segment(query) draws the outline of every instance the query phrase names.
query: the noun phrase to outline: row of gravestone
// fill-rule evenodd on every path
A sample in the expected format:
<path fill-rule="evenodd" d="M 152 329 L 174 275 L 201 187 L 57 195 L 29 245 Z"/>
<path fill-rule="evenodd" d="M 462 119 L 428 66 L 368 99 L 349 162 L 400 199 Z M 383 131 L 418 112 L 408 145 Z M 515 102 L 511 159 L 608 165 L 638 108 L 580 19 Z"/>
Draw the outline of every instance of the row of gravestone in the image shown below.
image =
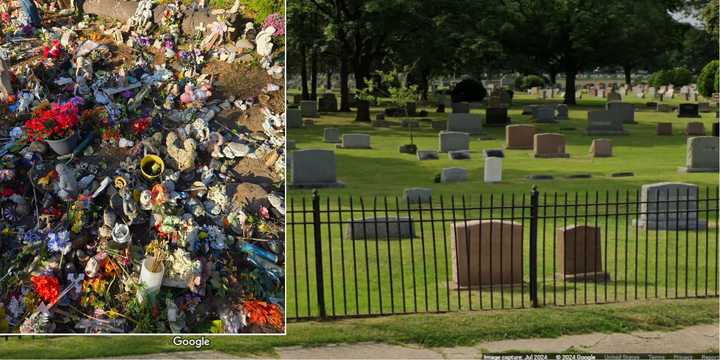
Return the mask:
<path fill-rule="evenodd" d="M 463 288 L 491 285 L 511 285 L 522 283 L 523 250 L 525 242 L 523 224 L 511 220 L 463 220 L 450 223 L 452 261 L 457 286 Z M 633 221 L 634 225 L 651 230 L 702 230 L 708 227 L 706 220 L 701 218 L 698 206 L 700 190 L 695 184 L 665 182 L 642 185 L 639 217 Z M 557 277 L 570 281 L 609 281 L 608 269 L 603 269 L 601 230 L 600 226 L 578 225 L 556 228 L 556 257 L 559 263 Z M 387 217 L 354 219 L 345 224 L 344 233 L 346 240 L 375 240 L 412 239 L 416 237 L 415 222 L 411 216 L 401 217 Z M 430 189 L 414 188 L 404 193 L 409 204 L 414 196 L 418 202 L 431 202 Z"/>

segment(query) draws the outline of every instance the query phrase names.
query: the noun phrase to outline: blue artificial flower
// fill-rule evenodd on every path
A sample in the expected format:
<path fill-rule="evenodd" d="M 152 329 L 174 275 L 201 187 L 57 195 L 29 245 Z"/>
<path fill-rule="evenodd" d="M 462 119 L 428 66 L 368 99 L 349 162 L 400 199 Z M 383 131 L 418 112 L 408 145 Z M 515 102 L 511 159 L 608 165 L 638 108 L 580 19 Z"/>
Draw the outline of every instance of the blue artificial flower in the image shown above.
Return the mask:
<path fill-rule="evenodd" d="M 48 234 L 49 241 L 48 242 L 48 250 L 52 252 L 60 252 L 63 254 L 67 254 L 69 251 L 71 246 L 70 239 L 68 230 L 56 233 L 52 232 Z"/>

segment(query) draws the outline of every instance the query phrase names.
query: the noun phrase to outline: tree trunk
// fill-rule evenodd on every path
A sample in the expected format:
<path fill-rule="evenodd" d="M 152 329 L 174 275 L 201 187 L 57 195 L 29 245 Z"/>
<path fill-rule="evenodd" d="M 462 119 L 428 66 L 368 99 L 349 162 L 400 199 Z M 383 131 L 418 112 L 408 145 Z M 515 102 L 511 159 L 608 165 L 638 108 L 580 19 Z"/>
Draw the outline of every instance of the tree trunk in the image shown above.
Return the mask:
<path fill-rule="evenodd" d="M 551 85 L 555 85 L 556 83 L 557 75 L 557 71 L 555 70 L 551 70 L 549 71 L 550 83 Z"/>
<path fill-rule="evenodd" d="M 342 55 L 340 61 L 340 100 L 340 112 L 351 112 L 350 103 L 349 82 L 349 62 L 346 56 Z"/>
<path fill-rule="evenodd" d="M 314 45 L 311 54 L 311 100 L 317 100 L 318 68 L 318 61 L 317 50 Z"/>
<path fill-rule="evenodd" d="M 629 66 L 623 66 L 624 73 L 625 77 L 625 81 L 627 86 L 631 86 L 632 79 L 631 76 L 632 68 Z"/>
<path fill-rule="evenodd" d="M 420 100 L 423 101 L 427 101 L 428 99 L 429 83 L 429 77 L 426 71 L 422 71 L 421 74 L 419 81 L 418 88 L 420 95 Z"/>
<path fill-rule="evenodd" d="M 329 67 L 326 72 L 326 82 L 325 87 L 327 90 L 331 90 L 332 88 L 332 74 L 333 76 L 332 68 Z"/>
<path fill-rule="evenodd" d="M 303 44 L 300 48 L 300 57 L 301 79 L 302 97 L 305 101 L 309 99 L 308 86 L 307 82 L 308 80 L 307 68 L 306 59 L 306 48 Z"/>
<path fill-rule="evenodd" d="M 362 122 L 369 122 L 371 121 L 370 114 L 370 103 L 367 101 L 363 100 L 359 100 L 357 103 L 357 113 L 355 121 Z"/>
<path fill-rule="evenodd" d="M 571 70 L 566 70 L 565 91 L 564 104 L 569 105 L 575 105 L 576 103 L 575 95 L 576 89 L 575 83 L 577 70 L 573 69 Z"/>

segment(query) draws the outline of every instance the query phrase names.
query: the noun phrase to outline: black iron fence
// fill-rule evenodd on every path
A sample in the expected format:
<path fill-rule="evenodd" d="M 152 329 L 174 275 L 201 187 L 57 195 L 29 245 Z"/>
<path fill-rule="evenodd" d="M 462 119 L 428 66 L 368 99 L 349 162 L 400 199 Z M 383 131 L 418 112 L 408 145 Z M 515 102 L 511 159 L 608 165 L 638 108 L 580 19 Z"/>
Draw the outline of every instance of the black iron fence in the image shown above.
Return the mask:
<path fill-rule="evenodd" d="M 540 193 L 536 190 L 523 194 L 463 195 L 420 200 L 395 197 L 355 198 L 327 198 L 313 192 L 312 198 L 289 199 L 286 262 L 288 318 L 298 320 L 468 310 L 604 303 L 653 298 L 677 298 L 718 296 L 718 189 L 676 188 L 641 194 L 640 190 L 632 192 Z"/>

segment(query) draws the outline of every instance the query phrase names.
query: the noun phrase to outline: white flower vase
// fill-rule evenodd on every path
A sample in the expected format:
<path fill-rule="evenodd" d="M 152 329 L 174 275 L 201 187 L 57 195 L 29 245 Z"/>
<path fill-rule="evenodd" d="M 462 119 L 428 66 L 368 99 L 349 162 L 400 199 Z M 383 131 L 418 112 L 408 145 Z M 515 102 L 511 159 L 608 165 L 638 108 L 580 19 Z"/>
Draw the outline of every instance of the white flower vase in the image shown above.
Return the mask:
<path fill-rule="evenodd" d="M 159 272 L 153 272 L 150 270 L 150 266 L 154 261 L 154 257 L 148 256 L 143 261 L 141 267 L 140 282 L 145 288 L 137 292 L 137 297 L 140 302 L 144 302 L 144 296 L 155 294 L 161 289 L 165 269 L 162 263 Z"/>
<path fill-rule="evenodd" d="M 112 238 L 115 244 L 115 247 L 118 248 L 123 249 L 128 247 L 132 238 L 129 227 L 125 224 L 120 223 L 116 223 L 112 231 Z"/>

